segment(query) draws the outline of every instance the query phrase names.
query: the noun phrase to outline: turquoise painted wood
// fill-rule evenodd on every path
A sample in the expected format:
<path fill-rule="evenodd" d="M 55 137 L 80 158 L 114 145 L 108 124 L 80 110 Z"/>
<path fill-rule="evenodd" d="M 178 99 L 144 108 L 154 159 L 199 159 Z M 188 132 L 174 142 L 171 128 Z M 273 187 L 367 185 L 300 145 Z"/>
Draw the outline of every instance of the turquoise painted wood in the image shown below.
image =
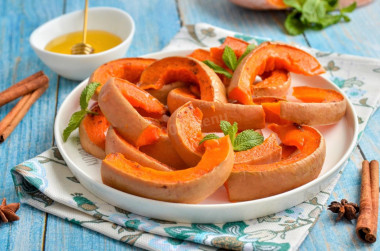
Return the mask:
<path fill-rule="evenodd" d="M 235 6 L 226 0 L 158 0 L 142 1 L 92 0 L 89 6 L 111 6 L 123 9 L 130 13 L 136 22 L 136 34 L 127 56 L 137 56 L 162 49 L 178 31 L 181 25 L 203 22 L 244 33 L 266 37 L 287 42 L 293 42 L 323 50 L 380 58 L 380 32 L 378 28 L 380 8 L 380 2 L 376 1 L 371 5 L 357 10 L 351 14 L 353 22 L 339 24 L 319 32 L 312 31 L 296 37 L 289 36 L 284 33 L 283 22 L 286 16 L 284 12 L 269 12 L 251 11 Z M 0 90 L 41 69 L 50 77 L 50 88 L 32 108 L 8 140 L 0 146 L 0 197 L 7 197 L 9 201 L 17 200 L 9 172 L 13 166 L 53 146 L 53 129 L 54 117 L 57 109 L 65 98 L 78 83 L 59 77 L 45 66 L 38 59 L 29 46 L 28 37 L 34 29 L 46 21 L 62 14 L 83 8 L 83 1 L 71 0 L 38 1 L 0 0 Z M 11 224 L 0 224 L 0 250 L 122 250 L 131 248 L 124 244 L 84 228 L 74 225 L 54 216 L 43 213 L 23 204 L 19 212 L 21 221 Z M 329 201 L 345 198 L 354 201 L 359 201 L 360 175 L 360 164 L 363 159 L 379 159 L 380 149 L 380 121 L 380 111 L 377 111 L 371 119 L 360 142 L 360 149 L 356 149 L 352 157 L 352 162 L 345 170 Z M 312 250 L 337 249 L 341 250 L 362 249 L 380 249 L 380 244 L 368 245 L 358 241 L 354 232 L 354 226 L 343 222 L 334 223 L 335 216 L 325 210 L 302 245 L 300 250 Z M 16 102 L 0 107 L 0 118 L 4 117 Z"/>

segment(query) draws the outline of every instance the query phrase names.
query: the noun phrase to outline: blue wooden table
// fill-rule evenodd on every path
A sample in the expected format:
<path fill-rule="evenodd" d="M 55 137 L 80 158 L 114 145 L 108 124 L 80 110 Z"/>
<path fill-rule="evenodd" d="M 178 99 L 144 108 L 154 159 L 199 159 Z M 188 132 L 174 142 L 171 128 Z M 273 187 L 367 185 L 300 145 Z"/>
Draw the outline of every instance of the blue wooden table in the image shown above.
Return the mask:
<path fill-rule="evenodd" d="M 342 23 L 319 32 L 309 31 L 301 35 L 293 37 L 285 34 L 283 24 L 286 14 L 282 12 L 264 12 L 250 11 L 233 5 L 226 0 L 157 0 L 133 1 L 111 0 L 91 0 L 89 6 L 111 6 L 120 8 L 129 12 L 136 22 L 136 35 L 126 56 L 136 56 L 161 50 L 179 30 L 182 25 L 204 22 L 240 32 L 287 42 L 292 42 L 322 50 L 376 58 L 380 58 L 380 1 L 376 1 L 371 5 L 358 9 L 351 15 L 352 21 L 348 23 Z M 0 90 L 42 69 L 50 78 L 50 88 L 34 105 L 6 142 L 0 145 L 0 198 L 5 197 L 11 202 L 17 200 L 9 170 L 17 164 L 42 152 L 54 145 L 53 130 L 54 117 L 60 105 L 67 95 L 78 83 L 60 77 L 45 66 L 32 51 L 28 41 L 31 32 L 41 24 L 60 15 L 82 8 L 83 1 L 71 0 L 41 0 L 37 1 L 9 0 L 0 0 Z M 21 220 L 12 224 L 0 224 L 0 250 L 124 250 L 126 245 L 87 229 L 74 225 L 54 216 L 44 213 L 26 205 L 22 205 L 18 213 Z M 360 179 L 360 164 L 363 159 L 380 159 L 380 111 L 376 111 L 370 120 L 362 138 L 352 157 L 354 164 L 347 166 L 329 201 L 345 198 L 351 201 L 359 201 Z M 335 223 L 335 216 L 325 210 L 302 245 L 301 250 L 322 250 L 380 249 L 380 242 L 370 245 L 361 243 L 354 234 L 354 226 L 343 221 Z M 16 103 L 12 102 L 0 108 L 0 118 L 4 117 Z"/>

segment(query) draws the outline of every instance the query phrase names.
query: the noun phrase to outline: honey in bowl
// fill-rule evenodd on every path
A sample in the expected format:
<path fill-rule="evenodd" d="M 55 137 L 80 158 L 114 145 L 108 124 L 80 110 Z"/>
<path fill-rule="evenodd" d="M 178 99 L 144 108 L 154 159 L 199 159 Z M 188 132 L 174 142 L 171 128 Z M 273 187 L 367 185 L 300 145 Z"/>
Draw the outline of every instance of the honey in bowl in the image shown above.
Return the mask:
<path fill-rule="evenodd" d="M 100 30 L 88 30 L 87 32 L 86 43 L 90 44 L 94 49 L 94 53 L 98 53 L 112 48 L 118 45 L 122 42 L 121 38 L 109 32 Z M 76 32 L 68 33 L 53 39 L 46 45 L 45 50 L 57 53 L 66 54 L 71 54 L 71 48 L 76 44 L 82 42 L 83 34 L 82 30 Z"/>

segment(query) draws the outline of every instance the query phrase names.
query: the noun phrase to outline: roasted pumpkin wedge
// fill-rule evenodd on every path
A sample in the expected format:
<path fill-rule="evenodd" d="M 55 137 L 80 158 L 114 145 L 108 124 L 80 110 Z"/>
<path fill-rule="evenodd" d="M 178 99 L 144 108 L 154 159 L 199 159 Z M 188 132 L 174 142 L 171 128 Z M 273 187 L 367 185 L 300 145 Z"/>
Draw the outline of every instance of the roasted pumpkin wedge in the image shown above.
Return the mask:
<path fill-rule="evenodd" d="M 107 155 L 111 153 L 120 153 L 124 155 L 124 157 L 132 161 L 134 161 L 146 167 L 149 167 L 158 170 L 167 171 L 171 171 L 171 168 L 146 154 L 140 151 L 135 147 L 129 143 L 119 135 L 115 129 L 111 126 L 107 133 L 105 145 L 105 152 Z"/>
<path fill-rule="evenodd" d="M 238 66 L 234 73 L 228 88 L 228 95 L 229 99 L 238 101 L 243 104 L 252 104 L 252 99 L 251 84 L 254 82 L 257 75 L 261 75 L 265 72 L 282 69 L 299 74 L 310 75 L 317 75 L 325 72 L 325 71 L 316 58 L 302 50 L 286 44 L 270 42 L 263 43 L 247 55 Z"/>
<path fill-rule="evenodd" d="M 123 90 L 128 89 L 132 84 L 125 80 L 117 78 L 110 78 L 100 91 L 98 100 L 100 108 L 113 127 L 117 129 L 121 136 L 136 147 L 151 144 L 157 141 L 160 137 L 161 129 L 150 120 L 143 117 L 136 109 L 136 108 L 145 113 L 148 114 L 160 115 L 165 111 L 162 104 L 156 99 L 149 94 L 142 90 L 138 89 L 141 93 L 133 92 L 124 92 Z M 134 99 L 133 98 L 138 96 L 141 98 Z M 136 86 L 133 87 L 137 90 Z"/>
<path fill-rule="evenodd" d="M 289 121 L 281 118 L 280 115 L 281 106 L 280 102 L 285 101 L 287 100 L 279 97 L 264 96 L 262 97 L 253 97 L 253 102 L 262 106 L 263 109 L 265 114 L 265 122 L 268 123 L 275 123 L 281 125 L 282 125 L 289 123 L 293 123 Z"/>
<path fill-rule="evenodd" d="M 271 196 L 288 191 L 305 184 L 316 178 L 319 174 L 323 165 L 326 153 L 325 141 L 321 133 L 312 127 L 295 125 L 292 124 L 281 126 L 273 124 L 268 127 L 277 133 L 283 144 L 295 146 L 298 148 L 297 153 L 293 153 L 283 160 L 273 163 L 261 165 L 255 165 L 239 164 L 235 165 L 228 180 L 225 185 L 227 190 L 230 201 L 242 201 L 258 199 Z"/>
<path fill-rule="evenodd" d="M 181 169 L 185 169 L 189 167 L 183 160 L 179 155 L 173 145 L 166 131 L 163 130 L 159 138 L 155 143 L 139 147 L 140 151 L 169 166 L 173 169 L 179 170 Z"/>
<path fill-rule="evenodd" d="M 95 114 L 87 114 L 80 124 L 79 128 L 79 132 L 80 142 L 84 150 L 88 153 L 100 159 L 104 159 L 106 155 L 105 150 L 105 140 L 107 131 L 110 125 L 106 118 L 103 114 L 98 105 L 96 104 L 90 109 Z"/>
<path fill-rule="evenodd" d="M 252 94 L 254 97 L 267 96 L 281 97 L 285 97 L 290 87 L 291 81 L 291 77 L 290 73 L 284 70 L 275 70 L 269 73 L 265 73 L 261 76 L 263 80 L 259 82 L 252 85 L 251 88 Z"/>
<path fill-rule="evenodd" d="M 203 136 L 201 129 L 202 119 L 203 115 L 200 109 L 193 106 L 192 102 L 188 102 L 175 111 L 171 116 L 167 124 L 169 137 L 175 149 L 187 165 L 191 166 L 195 166 L 201 159 L 203 151 L 199 143 L 202 140 Z"/>
<path fill-rule="evenodd" d="M 232 146 L 228 136 L 215 140 L 210 140 L 204 143 L 205 151 L 200 162 L 194 167 L 183 170 L 173 171 L 172 172 L 160 171 L 145 167 L 135 162 L 128 160 L 121 153 L 110 154 L 103 160 L 101 168 L 101 174 L 103 183 L 116 189 L 139 196 L 156 200 L 183 203 L 198 203 L 202 201 L 217 190 L 227 180 L 232 168 L 234 159 Z"/>
<path fill-rule="evenodd" d="M 144 90 L 153 89 L 160 89 L 167 84 L 178 81 L 199 86 L 202 100 L 226 103 L 227 102 L 225 88 L 222 82 L 213 70 L 203 63 L 193 58 L 185 57 L 168 57 L 157 61 L 145 69 L 145 70 L 142 74 L 138 85 Z"/>
<path fill-rule="evenodd" d="M 202 127 L 202 131 L 207 132 L 213 132 L 220 131 L 220 122 L 222 119 L 231 123 L 237 122 L 240 130 L 265 128 L 265 116 L 264 111 L 261 105 L 245 105 L 228 103 L 212 102 L 201 100 L 199 99 L 188 90 L 185 88 L 179 88 L 171 91 L 168 96 L 168 102 L 167 104 L 170 112 L 172 113 L 187 102 L 191 101 L 193 105 L 201 110 L 203 114 Z"/>
<path fill-rule="evenodd" d="M 108 62 L 102 65 L 93 72 L 89 79 L 88 83 L 96 82 L 101 84 L 97 89 L 93 97 L 95 99 L 96 99 L 103 85 L 107 82 L 110 77 L 115 77 L 127 80 L 132 83 L 137 83 L 140 78 L 140 76 L 144 69 L 151 64 L 156 61 L 156 59 L 140 58 L 123 58 Z"/>
<path fill-rule="evenodd" d="M 301 87 L 294 87 L 293 97 L 294 96 L 303 102 L 281 102 L 280 114 L 281 118 L 300 124 L 311 125 L 325 125 L 337 123 L 345 114 L 347 103 L 344 97 L 338 92 L 334 90 L 303 86 Z"/>
<path fill-rule="evenodd" d="M 278 145 L 277 140 L 275 134 L 270 134 L 264 141 L 263 143 L 250 149 L 245 151 L 235 152 L 235 159 L 234 164 L 249 164 L 254 165 L 263 164 L 267 164 L 280 161 L 282 154 L 282 148 Z"/>

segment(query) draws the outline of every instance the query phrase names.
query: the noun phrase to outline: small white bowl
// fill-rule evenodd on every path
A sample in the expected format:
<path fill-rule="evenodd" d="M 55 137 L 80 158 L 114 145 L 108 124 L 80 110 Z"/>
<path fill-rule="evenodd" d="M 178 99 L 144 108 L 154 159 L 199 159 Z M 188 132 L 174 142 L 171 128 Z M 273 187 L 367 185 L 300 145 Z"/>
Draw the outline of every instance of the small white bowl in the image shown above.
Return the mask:
<path fill-rule="evenodd" d="M 135 30 L 135 25 L 133 20 L 129 14 L 119 9 L 107 7 L 99 7 L 95 8 L 90 8 L 88 14 L 88 30 L 105 30 L 118 36 L 122 39 L 122 43 L 108 50 L 98 53 L 87 55 L 70 55 L 51 52 L 44 49 L 48 42 L 57 37 L 68 33 L 82 30 L 83 18 L 83 11 L 78 11 L 63 15 L 44 24 L 34 30 L 30 37 L 30 42 L 31 46 L 40 59 L 53 71 L 66 78 L 74 80 L 82 80 L 88 77 L 96 68 L 105 63 L 112 60 L 123 57 L 127 51 L 132 41 Z"/>

